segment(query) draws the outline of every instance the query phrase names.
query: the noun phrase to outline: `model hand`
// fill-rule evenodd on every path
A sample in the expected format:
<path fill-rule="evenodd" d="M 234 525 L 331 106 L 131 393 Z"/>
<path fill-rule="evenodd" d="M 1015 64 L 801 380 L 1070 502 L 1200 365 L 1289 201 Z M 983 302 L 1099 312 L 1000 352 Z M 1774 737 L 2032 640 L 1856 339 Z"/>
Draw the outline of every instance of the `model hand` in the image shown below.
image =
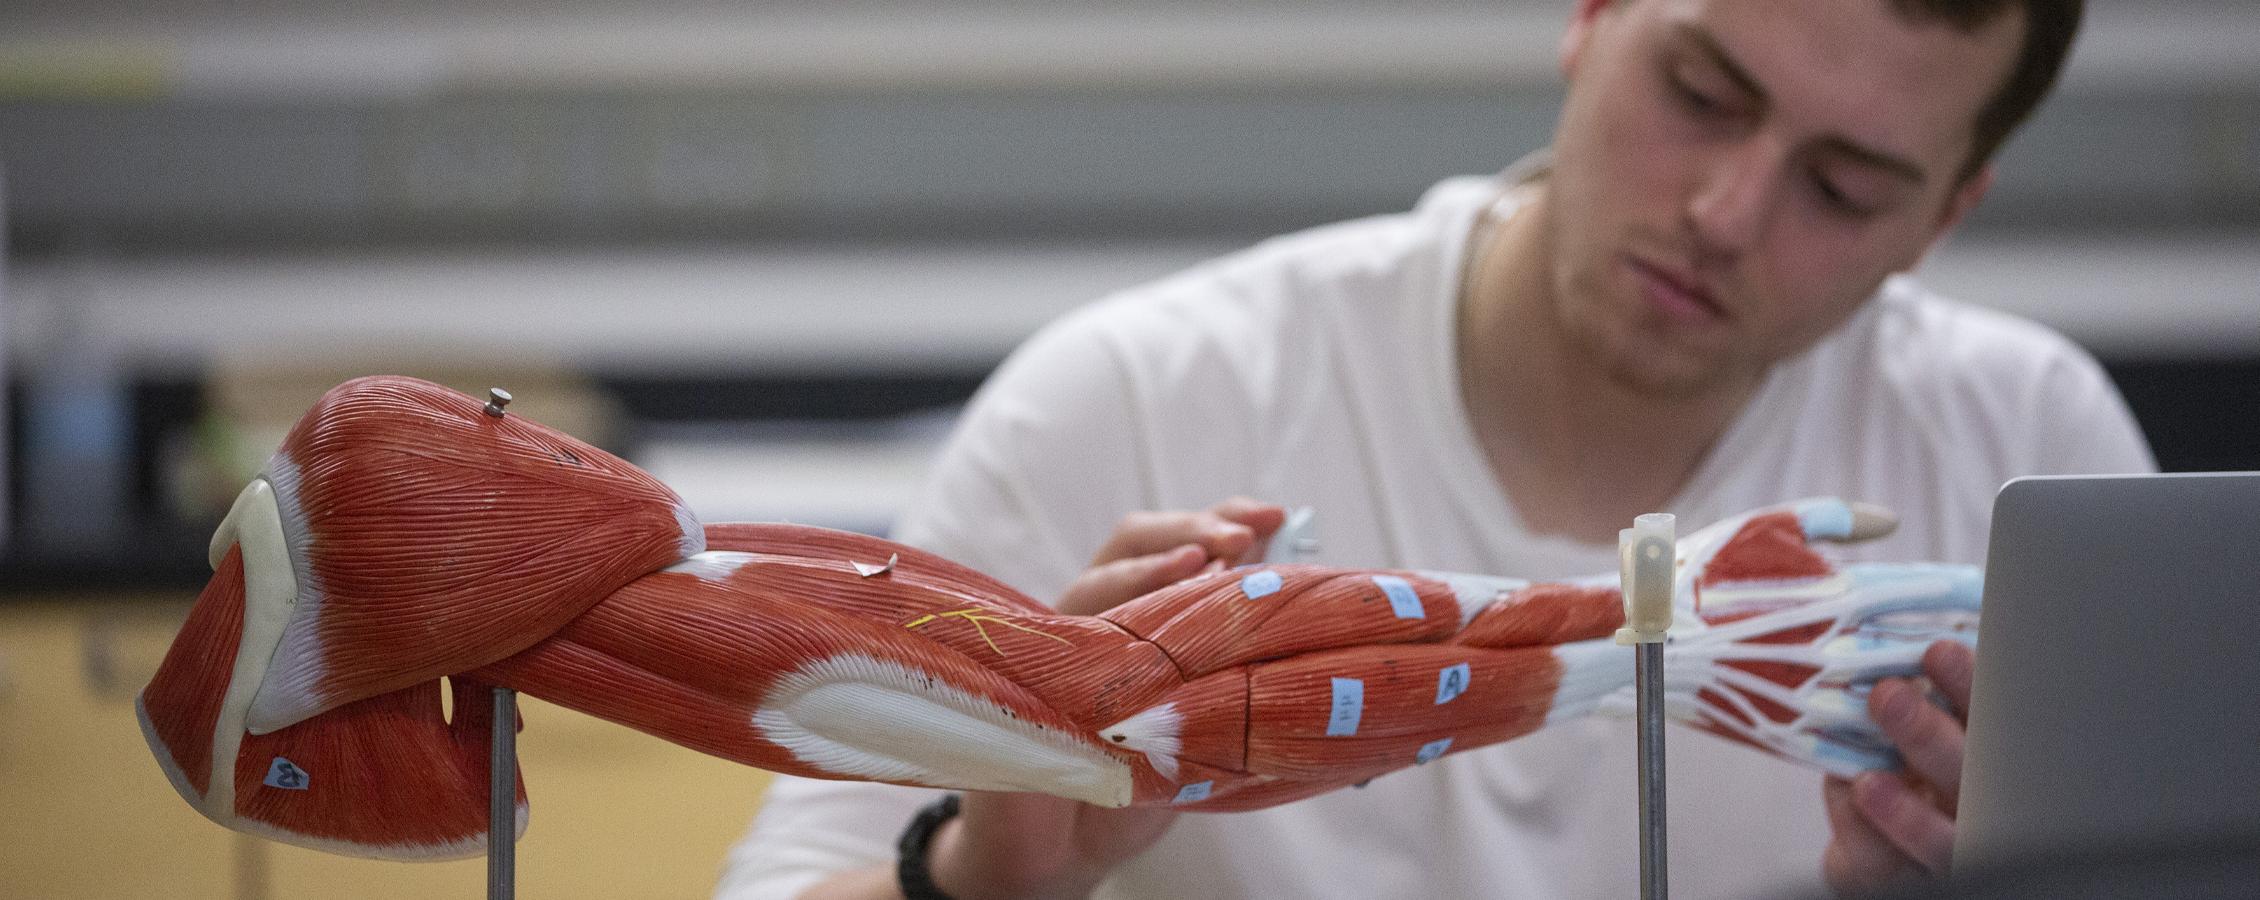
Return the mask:
<path fill-rule="evenodd" d="M 1927 648 L 1940 638 L 1973 641 L 1983 573 L 1974 567 L 1924 564 L 1834 564 L 1809 549 L 1813 542 L 1862 540 L 1888 533 L 1892 520 L 1886 511 L 1818 498 L 1765 510 L 1702 529 L 1681 544 L 1682 565 L 1676 599 L 1681 606 L 1666 655 L 1672 713 L 1696 725 L 1849 778 L 1865 771 L 1894 769 L 1917 754 L 1959 753 L 1958 730 L 1951 748 L 1935 747 L 1937 722 L 1901 709 L 1901 701 L 1921 699 L 1901 678 L 1915 674 Z"/>
<path fill-rule="evenodd" d="M 1168 807 L 1107 809 L 1045 795 L 969 792 L 959 817 L 943 827 L 931 848 L 931 867 L 938 887 L 958 900 L 990 898 L 1068 898 L 1085 896 L 1116 866 L 1151 846 L 1175 820 L 1177 813 Z M 1060 611 L 1088 616 L 1200 573 L 1261 558 L 1266 540 L 1285 521 L 1282 507 L 1234 497 L 1201 511 L 1140 512 L 1124 517 L 1089 569 L 1061 594 Z"/>
<path fill-rule="evenodd" d="M 1975 659 L 1968 647 L 1944 640 L 1931 646 L 1922 658 L 1922 671 L 1953 708 L 1944 710 L 1930 702 L 1916 682 L 1900 679 L 1881 680 L 1869 693 L 1869 713 L 1876 723 L 1897 745 L 1906 768 L 1897 772 L 1869 772 L 1848 780 L 1833 775 L 1824 780 L 1823 791 L 1833 839 L 1824 853 L 1823 873 L 1832 888 L 1843 893 L 1868 892 L 1908 877 L 1946 875 L 1953 843 L 1965 725 Z"/>

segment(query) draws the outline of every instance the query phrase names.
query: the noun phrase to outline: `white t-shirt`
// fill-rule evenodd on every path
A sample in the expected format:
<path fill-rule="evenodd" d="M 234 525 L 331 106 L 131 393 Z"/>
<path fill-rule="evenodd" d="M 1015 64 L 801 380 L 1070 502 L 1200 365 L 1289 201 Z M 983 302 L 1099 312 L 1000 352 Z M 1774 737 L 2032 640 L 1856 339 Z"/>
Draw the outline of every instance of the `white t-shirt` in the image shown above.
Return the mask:
<path fill-rule="evenodd" d="M 1319 562 L 1547 578 L 1614 572 L 1615 548 L 1528 534 L 1488 469 L 1462 405 L 1453 359 L 1456 287 L 1474 219 L 1503 189 L 1497 177 L 1441 182 L 1409 213 L 1357 220 L 1283 237 L 1085 308 L 1051 325 L 1017 351 L 978 393 L 896 537 L 993 574 L 1039 598 L 1057 595 L 1129 510 L 1203 507 L 1234 493 L 1318 511 Z M 1829 494 L 1887 504 L 1904 520 L 1895 536 L 1845 553 L 1846 558 L 1982 562 L 1992 496 L 2005 480 L 2024 474 L 2149 471 L 2154 463 L 2124 404 L 2094 361 L 2064 338 L 2026 321 L 1942 300 L 1900 277 L 1838 332 L 1776 369 L 1668 510 L 1690 524 L 1802 496 Z M 1251 813 L 1191 814 L 1098 889 L 1097 897 L 1628 897 L 1637 892 L 1634 733 L 1624 721 L 1584 720 L 1377 779 L 1367 786 Z M 1674 730 L 1669 746 L 1672 887 L 1683 898 L 1743 897 L 1814 885 L 1827 834 L 1816 773 L 1694 731 Z M 891 861 L 895 836 L 931 791 L 779 777 L 750 833 L 733 851 L 718 897 L 789 897 L 833 871 Z"/>

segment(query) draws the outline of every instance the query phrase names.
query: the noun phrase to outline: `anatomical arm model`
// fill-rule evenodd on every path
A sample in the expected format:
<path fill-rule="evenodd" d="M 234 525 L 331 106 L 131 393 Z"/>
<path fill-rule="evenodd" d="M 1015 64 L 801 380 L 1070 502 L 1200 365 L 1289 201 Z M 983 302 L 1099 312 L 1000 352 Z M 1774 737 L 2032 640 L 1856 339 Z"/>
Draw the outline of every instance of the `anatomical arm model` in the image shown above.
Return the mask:
<path fill-rule="evenodd" d="M 786 524 L 698 524 L 675 494 L 623 460 L 537 424 L 426 382 L 380 376 L 336 387 L 298 424 L 213 537 L 211 579 L 139 704 L 145 736 L 177 791 L 207 816 L 231 828 L 333 852 L 414 860 L 476 854 L 484 849 L 490 686 L 503 685 L 727 759 L 783 773 L 981 790 L 1037 791 L 1108 806 L 1173 804 L 1189 810 L 1243 810 L 1289 802 L 1600 710 L 1630 708 L 1630 652 L 1608 640 L 1624 619 L 1614 576 L 1548 584 L 1485 576 L 1286 565 L 1243 567 L 1184 581 L 1092 618 L 1059 614 L 986 576 L 915 549 L 855 534 Z M 1918 564 L 1832 565 L 1807 544 L 1876 536 L 1890 527 L 1878 511 L 1815 499 L 1718 523 L 1679 542 L 1675 627 L 1667 653 L 1668 711 L 1681 721 L 1841 775 L 1895 763 L 1864 711 L 1865 688 L 1879 677 L 1914 674 L 1922 648 L 1937 637 L 1974 638 L 1978 571 Z M 452 721 L 442 714 L 442 677 L 456 694 Z"/>

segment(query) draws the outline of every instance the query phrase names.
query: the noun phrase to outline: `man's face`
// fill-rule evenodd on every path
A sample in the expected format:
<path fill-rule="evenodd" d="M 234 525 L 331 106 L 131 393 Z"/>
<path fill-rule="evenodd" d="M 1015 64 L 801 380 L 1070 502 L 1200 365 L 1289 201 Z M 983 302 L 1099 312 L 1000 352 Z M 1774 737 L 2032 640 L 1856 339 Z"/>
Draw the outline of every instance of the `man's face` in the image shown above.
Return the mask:
<path fill-rule="evenodd" d="M 1978 110 L 2006 77 L 2019 45 L 2021 17 L 2008 14 L 1974 33 L 1903 18 L 1884 0 L 1587 0 L 1564 42 L 1563 63 L 1570 81 L 1549 188 L 1551 276 L 1557 317 L 1575 349 L 1599 361 L 1619 382 L 1646 392 L 1680 396 L 1749 377 L 1803 349 L 1850 316 L 1889 274 L 1904 270 L 1983 193 L 1984 176 L 1958 182 Z"/>

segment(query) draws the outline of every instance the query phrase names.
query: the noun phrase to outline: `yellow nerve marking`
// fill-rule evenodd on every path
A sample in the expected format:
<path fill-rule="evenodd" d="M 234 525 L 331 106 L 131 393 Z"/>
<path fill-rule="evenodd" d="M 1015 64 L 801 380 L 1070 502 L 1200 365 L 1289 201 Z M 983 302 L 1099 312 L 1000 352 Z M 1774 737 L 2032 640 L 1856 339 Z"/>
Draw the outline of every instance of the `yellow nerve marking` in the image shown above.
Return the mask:
<path fill-rule="evenodd" d="M 1004 619 L 978 607 L 959 610 L 921 616 L 905 624 L 905 628 L 914 629 L 940 618 L 959 618 L 971 623 L 985 643 L 1000 656 L 1006 655 L 988 634 L 982 622 L 992 622 L 1073 646 L 1073 641 Z"/>

